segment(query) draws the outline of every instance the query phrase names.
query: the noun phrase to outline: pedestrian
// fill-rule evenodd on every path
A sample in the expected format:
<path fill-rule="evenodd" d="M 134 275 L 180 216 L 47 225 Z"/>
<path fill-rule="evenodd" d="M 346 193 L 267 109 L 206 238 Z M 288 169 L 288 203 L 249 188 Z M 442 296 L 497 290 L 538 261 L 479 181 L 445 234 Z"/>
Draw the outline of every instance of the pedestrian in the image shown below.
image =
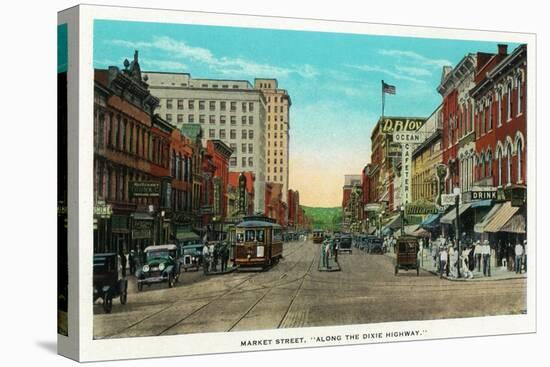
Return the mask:
<path fill-rule="evenodd" d="M 433 268 L 437 268 L 437 253 L 438 247 L 434 244 L 436 243 L 431 242 L 431 253 Z"/>
<path fill-rule="evenodd" d="M 131 250 L 129 254 L 129 260 L 130 274 L 134 274 L 136 270 L 136 260 L 134 250 Z"/>
<path fill-rule="evenodd" d="M 335 241 L 334 240 L 333 245 L 334 260 L 337 264 L 338 260 L 338 254 L 339 246 L 339 242 Z"/>
<path fill-rule="evenodd" d="M 122 277 L 126 277 L 127 258 L 123 251 L 122 246 L 119 251 L 119 255 L 121 264 L 121 267 Z"/>
<path fill-rule="evenodd" d="M 457 249 L 455 247 L 451 247 L 449 251 L 450 263 L 450 267 L 451 275 L 456 278 L 458 276 L 459 258 Z"/>
<path fill-rule="evenodd" d="M 467 261 L 468 259 L 468 269 L 473 272 L 475 268 L 474 248 L 475 247 L 471 243 L 468 247 L 469 251 Z"/>
<path fill-rule="evenodd" d="M 484 276 L 486 276 L 490 277 L 490 255 L 491 250 L 490 245 L 488 240 L 485 240 L 482 246 L 481 251 L 483 262 L 483 272 Z"/>
<path fill-rule="evenodd" d="M 508 270 L 511 271 L 516 270 L 514 269 L 515 263 L 514 265 L 515 250 L 511 243 L 509 241 L 507 244 L 507 260 Z"/>
<path fill-rule="evenodd" d="M 524 253 L 524 250 L 522 245 L 518 242 L 515 247 L 515 270 L 516 274 L 521 274 L 522 266 L 522 261 Z"/>
<path fill-rule="evenodd" d="M 229 249 L 227 243 L 223 243 L 221 249 L 221 272 L 225 272 L 227 269 L 227 264 L 229 257 Z"/>
<path fill-rule="evenodd" d="M 469 253 L 473 250 L 469 249 L 466 249 L 460 257 L 461 258 L 460 263 L 461 263 L 462 273 L 465 279 L 471 279 L 473 278 L 473 274 L 469 267 L 468 262 L 468 257 Z"/>
<path fill-rule="evenodd" d="M 441 248 L 440 246 L 439 257 L 439 262 L 440 278 L 444 277 L 443 276 L 443 274 L 446 268 L 448 255 L 446 248 L 443 245 Z"/>
<path fill-rule="evenodd" d="M 481 252 L 481 248 L 482 246 L 480 241 L 478 240 L 475 245 L 474 249 L 475 265 L 476 269 L 477 267 L 477 272 L 480 272 L 481 270 L 481 259 L 482 257 Z"/>
<path fill-rule="evenodd" d="M 329 255 L 329 243 L 328 239 L 325 239 L 321 247 L 322 263 L 323 268 L 329 269 L 329 259 L 328 261 Z"/>
<path fill-rule="evenodd" d="M 203 268 L 205 273 L 208 273 L 210 264 L 209 265 L 210 255 L 210 250 L 209 243 L 206 241 L 205 240 L 202 251 L 203 264 Z"/>

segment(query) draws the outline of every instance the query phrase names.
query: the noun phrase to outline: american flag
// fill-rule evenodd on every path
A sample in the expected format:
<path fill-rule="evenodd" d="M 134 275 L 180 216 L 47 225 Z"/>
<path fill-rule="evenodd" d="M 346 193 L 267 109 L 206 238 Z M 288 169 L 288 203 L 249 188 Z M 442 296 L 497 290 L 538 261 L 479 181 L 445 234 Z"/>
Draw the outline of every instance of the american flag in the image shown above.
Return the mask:
<path fill-rule="evenodd" d="M 396 87 L 392 85 L 386 84 L 383 80 L 382 82 L 382 89 L 383 93 L 385 93 L 395 95 L 396 93 Z"/>

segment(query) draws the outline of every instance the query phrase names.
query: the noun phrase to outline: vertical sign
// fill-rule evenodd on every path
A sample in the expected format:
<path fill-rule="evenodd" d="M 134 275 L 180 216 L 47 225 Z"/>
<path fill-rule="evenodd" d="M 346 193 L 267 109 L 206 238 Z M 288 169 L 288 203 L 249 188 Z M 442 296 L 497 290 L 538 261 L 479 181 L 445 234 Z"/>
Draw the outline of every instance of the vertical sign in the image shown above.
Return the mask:
<path fill-rule="evenodd" d="M 411 175 L 412 155 L 412 151 L 413 143 L 402 143 L 402 165 L 401 169 L 402 173 L 401 180 L 402 178 L 401 189 L 401 199 L 402 205 L 406 205 L 411 203 L 412 199 L 411 182 Z"/>

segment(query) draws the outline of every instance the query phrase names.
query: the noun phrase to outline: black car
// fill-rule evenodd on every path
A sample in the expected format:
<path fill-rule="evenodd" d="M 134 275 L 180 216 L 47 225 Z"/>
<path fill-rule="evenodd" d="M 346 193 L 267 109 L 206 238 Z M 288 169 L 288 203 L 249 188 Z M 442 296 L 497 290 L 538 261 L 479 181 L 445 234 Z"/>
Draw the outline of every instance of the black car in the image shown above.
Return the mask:
<path fill-rule="evenodd" d="M 346 234 L 344 233 L 337 237 L 339 249 L 339 252 L 347 252 L 352 253 L 352 238 L 351 234 Z"/>
<path fill-rule="evenodd" d="M 376 236 L 368 236 L 366 240 L 366 248 L 368 253 L 375 254 L 382 254 L 384 253 L 383 244 L 383 240 L 380 238 Z"/>
<path fill-rule="evenodd" d="M 127 291 L 128 281 L 122 274 L 122 268 L 120 262 L 119 255 L 115 253 L 100 253 L 94 255 L 93 262 L 93 301 L 96 302 L 99 298 L 103 298 L 103 308 L 105 313 L 110 313 L 112 309 L 112 302 L 113 298 L 120 297 L 120 303 L 124 305 L 127 301 Z"/>

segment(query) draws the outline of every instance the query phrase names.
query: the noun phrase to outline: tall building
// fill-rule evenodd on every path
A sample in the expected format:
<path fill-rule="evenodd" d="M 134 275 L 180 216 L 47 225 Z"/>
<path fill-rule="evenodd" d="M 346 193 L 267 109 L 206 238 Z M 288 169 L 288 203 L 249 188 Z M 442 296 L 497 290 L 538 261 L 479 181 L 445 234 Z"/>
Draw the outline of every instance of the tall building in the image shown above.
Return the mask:
<path fill-rule="evenodd" d="M 278 83 L 276 79 L 255 79 L 255 88 L 262 91 L 266 99 L 267 105 L 266 122 L 267 126 L 266 133 L 266 155 L 267 181 L 274 183 L 281 184 L 283 188 L 283 201 L 287 201 L 289 173 L 289 111 L 291 104 L 291 99 L 286 90 L 278 88 Z"/>
<path fill-rule="evenodd" d="M 229 171 L 234 172 L 252 171 L 256 177 L 255 184 L 255 211 L 264 212 L 264 195 L 266 176 L 266 100 L 262 91 L 256 89 L 247 81 L 234 80 L 194 79 L 188 73 L 144 72 L 152 94 L 160 100 L 159 107 L 157 111 L 164 119 L 180 128 L 184 125 L 198 123 L 203 129 L 203 145 L 208 140 L 221 140 L 234 151 L 229 160 Z"/>
<path fill-rule="evenodd" d="M 345 175 L 345 180 L 343 188 L 342 213 L 342 230 L 347 232 L 350 231 L 357 231 L 359 228 L 359 223 L 362 219 L 362 175 Z"/>

